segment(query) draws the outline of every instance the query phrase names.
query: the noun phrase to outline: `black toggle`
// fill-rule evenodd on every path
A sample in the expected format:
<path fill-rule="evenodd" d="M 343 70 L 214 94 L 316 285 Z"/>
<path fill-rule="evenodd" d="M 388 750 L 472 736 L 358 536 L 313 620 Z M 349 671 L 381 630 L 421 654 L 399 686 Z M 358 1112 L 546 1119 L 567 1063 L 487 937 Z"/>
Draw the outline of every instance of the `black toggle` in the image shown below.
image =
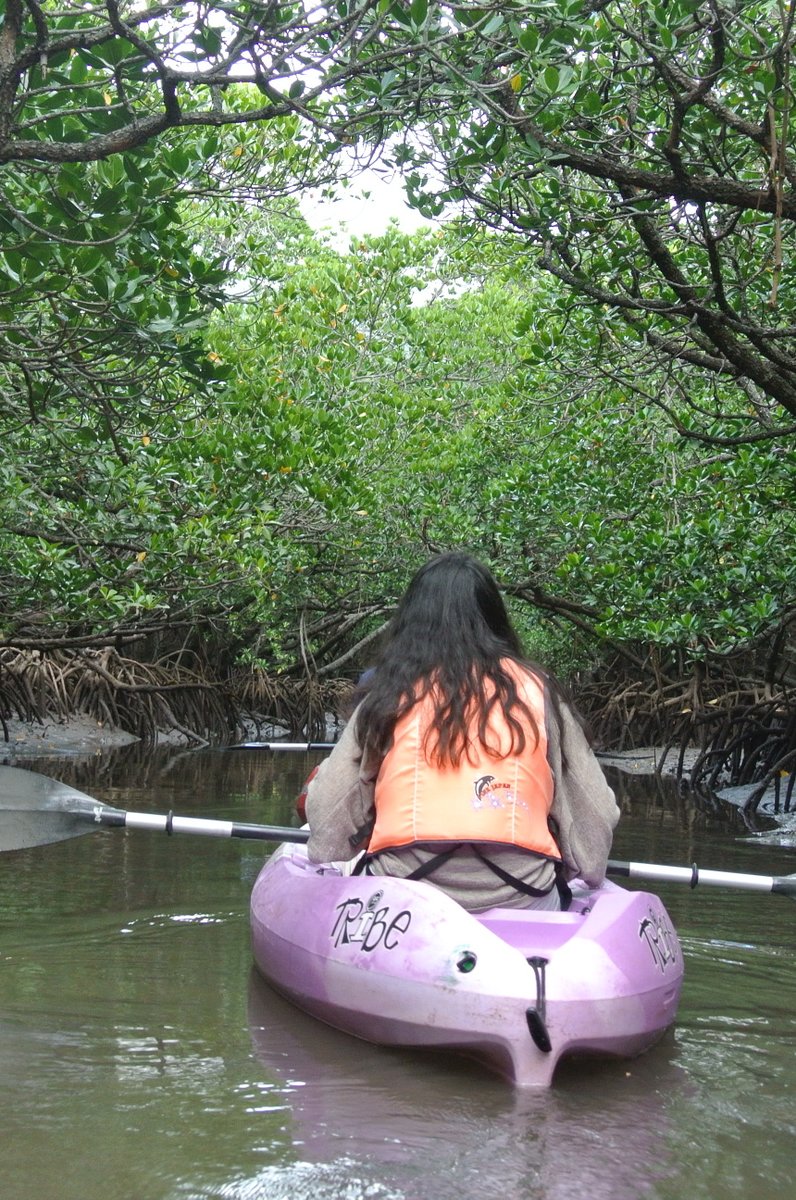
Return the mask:
<path fill-rule="evenodd" d="M 534 956 L 527 959 L 534 972 L 537 993 L 535 1006 L 529 1007 L 526 1011 L 526 1018 L 530 1034 L 537 1048 L 544 1053 L 551 1053 L 552 1045 L 546 1023 L 545 970 L 548 960 L 539 956 Z"/>

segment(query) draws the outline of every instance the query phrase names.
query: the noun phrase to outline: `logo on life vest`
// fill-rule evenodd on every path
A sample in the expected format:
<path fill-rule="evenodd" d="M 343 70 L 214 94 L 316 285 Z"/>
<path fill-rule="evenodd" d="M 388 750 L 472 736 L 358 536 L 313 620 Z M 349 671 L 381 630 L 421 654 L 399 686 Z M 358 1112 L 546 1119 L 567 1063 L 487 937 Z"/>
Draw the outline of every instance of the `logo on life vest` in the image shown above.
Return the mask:
<path fill-rule="evenodd" d="M 480 810 L 487 806 L 493 808 L 504 808 L 504 802 L 510 805 L 516 802 L 516 798 L 509 785 L 498 781 L 491 775 L 484 775 L 473 782 L 474 793 L 472 801 L 474 810 Z"/>

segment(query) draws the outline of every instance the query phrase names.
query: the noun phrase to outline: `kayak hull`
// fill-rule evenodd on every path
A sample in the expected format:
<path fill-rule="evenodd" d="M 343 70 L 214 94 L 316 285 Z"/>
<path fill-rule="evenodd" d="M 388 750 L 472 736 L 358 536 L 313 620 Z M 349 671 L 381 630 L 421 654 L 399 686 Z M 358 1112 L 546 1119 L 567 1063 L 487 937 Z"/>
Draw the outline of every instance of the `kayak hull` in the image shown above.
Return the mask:
<path fill-rule="evenodd" d="M 494 909 L 474 916 L 431 884 L 388 877 L 348 876 L 333 866 L 309 864 L 304 846 L 281 846 L 262 868 L 251 894 L 251 926 L 254 961 L 263 978 L 306 1012 L 350 1034 L 381 1045 L 456 1051 L 470 1055 L 522 1088 L 549 1086 L 560 1059 L 576 1054 L 632 1057 L 651 1047 L 674 1022 L 683 978 L 682 952 L 671 921 L 657 896 L 606 885 L 577 895 L 569 912 L 544 912 L 531 909 Z"/>

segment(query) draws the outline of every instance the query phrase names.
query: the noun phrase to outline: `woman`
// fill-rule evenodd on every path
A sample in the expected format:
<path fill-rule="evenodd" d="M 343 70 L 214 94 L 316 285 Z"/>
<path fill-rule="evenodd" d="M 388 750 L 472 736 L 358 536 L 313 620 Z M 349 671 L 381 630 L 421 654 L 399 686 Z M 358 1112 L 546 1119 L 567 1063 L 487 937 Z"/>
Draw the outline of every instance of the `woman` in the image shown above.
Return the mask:
<path fill-rule="evenodd" d="M 568 902 L 567 880 L 577 877 L 594 886 L 602 881 L 619 810 L 580 724 L 552 677 L 525 660 L 495 581 L 484 565 L 465 553 L 447 553 L 428 561 L 414 576 L 396 612 L 367 695 L 354 712 L 338 744 L 308 787 L 306 809 L 310 830 L 308 853 L 312 862 L 348 861 L 362 848 L 367 852 L 360 865 L 370 873 L 427 879 L 473 912 L 496 906 L 558 908 Z"/>

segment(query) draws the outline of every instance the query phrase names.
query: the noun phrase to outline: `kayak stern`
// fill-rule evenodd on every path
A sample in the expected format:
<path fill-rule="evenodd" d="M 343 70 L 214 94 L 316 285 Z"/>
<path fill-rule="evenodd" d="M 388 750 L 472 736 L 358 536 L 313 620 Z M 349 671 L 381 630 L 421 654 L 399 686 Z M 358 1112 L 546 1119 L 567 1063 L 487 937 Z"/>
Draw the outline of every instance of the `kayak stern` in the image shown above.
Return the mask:
<path fill-rule="evenodd" d="M 675 1018 L 682 980 L 682 954 L 671 922 L 657 897 L 608 885 L 576 898 L 568 913 L 527 909 L 495 909 L 473 916 L 433 885 L 390 877 L 346 876 L 334 867 L 309 864 L 304 847 L 282 846 L 263 867 L 252 891 L 251 924 L 254 961 L 265 979 L 306 1012 L 352 1035 L 383 1045 L 458 1051 L 475 1058 L 522 1088 L 549 1086 L 560 1058 L 574 1054 L 633 1056 L 655 1044 Z"/>

